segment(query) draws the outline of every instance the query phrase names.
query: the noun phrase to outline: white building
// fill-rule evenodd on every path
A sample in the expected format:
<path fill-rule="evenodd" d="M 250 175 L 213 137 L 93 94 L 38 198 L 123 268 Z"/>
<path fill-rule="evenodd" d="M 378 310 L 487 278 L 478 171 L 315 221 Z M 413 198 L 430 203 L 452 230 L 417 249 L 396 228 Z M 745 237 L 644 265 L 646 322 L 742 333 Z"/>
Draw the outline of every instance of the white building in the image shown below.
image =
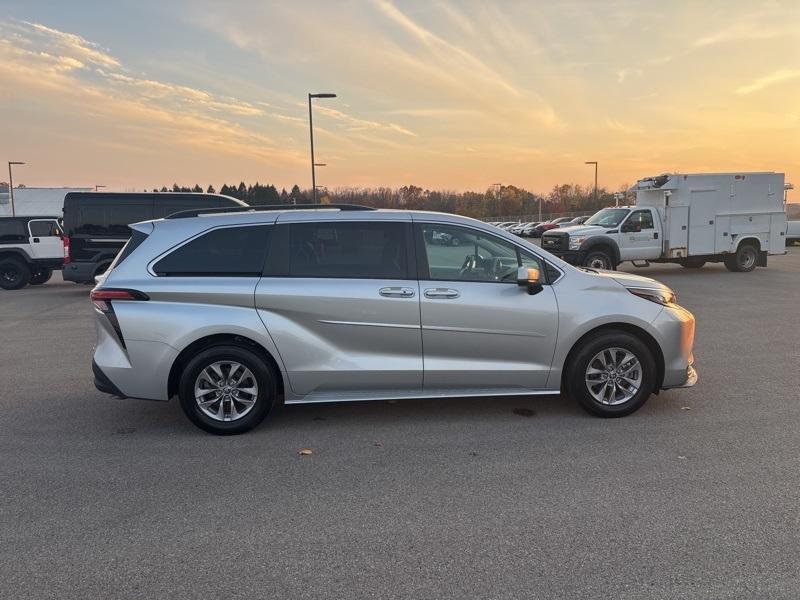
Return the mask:
<path fill-rule="evenodd" d="M 91 191 L 91 188 L 38 188 L 28 187 L 20 188 L 14 187 L 14 196 L 15 214 L 19 216 L 49 216 L 62 217 L 64 198 L 67 193 L 73 191 Z M 10 195 L 5 187 L 4 191 L 0 192 L 0 217 L 12 215 Z"/>

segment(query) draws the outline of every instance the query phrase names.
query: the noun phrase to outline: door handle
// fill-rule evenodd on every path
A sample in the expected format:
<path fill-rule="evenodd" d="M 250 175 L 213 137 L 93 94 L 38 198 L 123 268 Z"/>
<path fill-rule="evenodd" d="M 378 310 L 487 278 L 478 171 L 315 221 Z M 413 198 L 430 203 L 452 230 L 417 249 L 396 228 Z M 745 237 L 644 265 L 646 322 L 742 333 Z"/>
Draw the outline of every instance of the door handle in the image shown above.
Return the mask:
<path fill-rule="evenodd" d="M 424 294 L 427 298 L 438 299 L 449 299 L 458 298 L 460 294 L 457 290 L 448 288 L 431 288 L 425 290 Z"/>
<path fill-rule="evenodd" d="M 379 290 L 379 295 L 386 297 L 390 297 L 409 298 L 415 295 L 413 288 L 405 287 L 384 287 Z"/>

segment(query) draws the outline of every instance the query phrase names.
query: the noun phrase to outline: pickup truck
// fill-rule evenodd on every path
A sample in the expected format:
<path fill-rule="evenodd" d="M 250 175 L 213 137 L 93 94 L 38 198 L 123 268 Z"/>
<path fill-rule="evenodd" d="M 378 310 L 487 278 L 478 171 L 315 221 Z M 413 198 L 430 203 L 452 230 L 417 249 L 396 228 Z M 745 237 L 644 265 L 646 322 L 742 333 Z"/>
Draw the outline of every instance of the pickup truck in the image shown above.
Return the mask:
<path fill-rule="evenodd" d="M 759 266 L 766 266 L 768 254 L 785 254 L 786 218 L 783 203 L 784 177 L 783 173 L 739 173 L 735 174 L 668 174 L 640 180 L 634 188 L 637 200 L 635 205 L 602 209 L 583 224 L 544 232 L 542 239 L 542 248 L 573 264 L 599 269 L 615 269 L 620 262 L 631 261 L 637 266 L 646 266 L 650 263 L 676 263 L 688 268 L 699 268 L 708 262 L 723 262 L 730 271 L 748 272 Z"/>

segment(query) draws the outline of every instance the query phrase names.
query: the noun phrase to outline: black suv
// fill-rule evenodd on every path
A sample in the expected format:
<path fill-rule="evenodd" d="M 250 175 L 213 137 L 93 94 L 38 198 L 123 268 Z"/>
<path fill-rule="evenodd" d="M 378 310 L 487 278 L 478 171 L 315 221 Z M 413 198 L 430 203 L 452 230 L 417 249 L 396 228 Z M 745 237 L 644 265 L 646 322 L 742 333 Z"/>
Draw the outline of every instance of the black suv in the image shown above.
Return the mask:
<path fill-rule="evenodd" d="M 49 280 L 53 270 L 61 269 L 63 264 L 62 231 L 55 216 L 25 216 L 23 217 L 0 217 L 0 288 L 8 290 L 20 289 L 28 284 L 39 285 Z"/>
<path fill-rule="evenodd" d="M 162 218 L 173 213 L 191 209 L 242 207 L 247 205 L 236 199 L 218 194 L 188 193 L 120 193 L 70 192 L 64 198 L 64 260 L 63 279 L 79 283 L 94 283 L 95 276 L 104 273 L 131 235 L 128 225 L 142 221 Z"/>

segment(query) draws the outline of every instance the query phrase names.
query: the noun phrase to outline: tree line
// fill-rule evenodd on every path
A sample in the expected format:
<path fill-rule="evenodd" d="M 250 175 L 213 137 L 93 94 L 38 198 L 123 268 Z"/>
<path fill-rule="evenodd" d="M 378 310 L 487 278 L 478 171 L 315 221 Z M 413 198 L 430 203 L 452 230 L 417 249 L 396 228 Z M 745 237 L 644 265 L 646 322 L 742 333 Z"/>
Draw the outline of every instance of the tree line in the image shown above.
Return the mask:
<path fill-rule="evenodd" d="M 412 185 L 400 187 L 357 188 L 343 187 L 330 190 L 324 189 L 318 192 L 318 202 L 325 204 L 332 203 L 357 204 L 380 208 L 426 210 L 455 213 L 476 218 L 485 218 L 511 216 L 537 216 L 541 207 L 542 215 L 565 213 L 592 212 L 615 203 L 615 193 L 624 195 L 620 203 L 634 201 L 626 191 L 629 186 L 622 186 L 615 191 L 600 187 L 595 195 L 593 186 L 583 186 L 579 184 L 559 184 L 545 194 L 539 194 L 511 185 L 490 186 L 485 192 L 464 191 L 431 190 Z M 311 191 L 302 189 L 296 184 L 288 191 L 284 188 L 279 192 L 275 185 L 257 183 L 250 185 L 241 182 L 233 185 L 223 184 L 218 193 L 239 199 L 252 206 L 267 205 L 312 203 Z M 199 184 L 189 187 L 175 184 L 171 187 L 153 188 L 153 192 L 187 192 L 200 193 L 204 191 Z M 205 189 L 205 193 L 217 193 L 212 184 Z"/>

